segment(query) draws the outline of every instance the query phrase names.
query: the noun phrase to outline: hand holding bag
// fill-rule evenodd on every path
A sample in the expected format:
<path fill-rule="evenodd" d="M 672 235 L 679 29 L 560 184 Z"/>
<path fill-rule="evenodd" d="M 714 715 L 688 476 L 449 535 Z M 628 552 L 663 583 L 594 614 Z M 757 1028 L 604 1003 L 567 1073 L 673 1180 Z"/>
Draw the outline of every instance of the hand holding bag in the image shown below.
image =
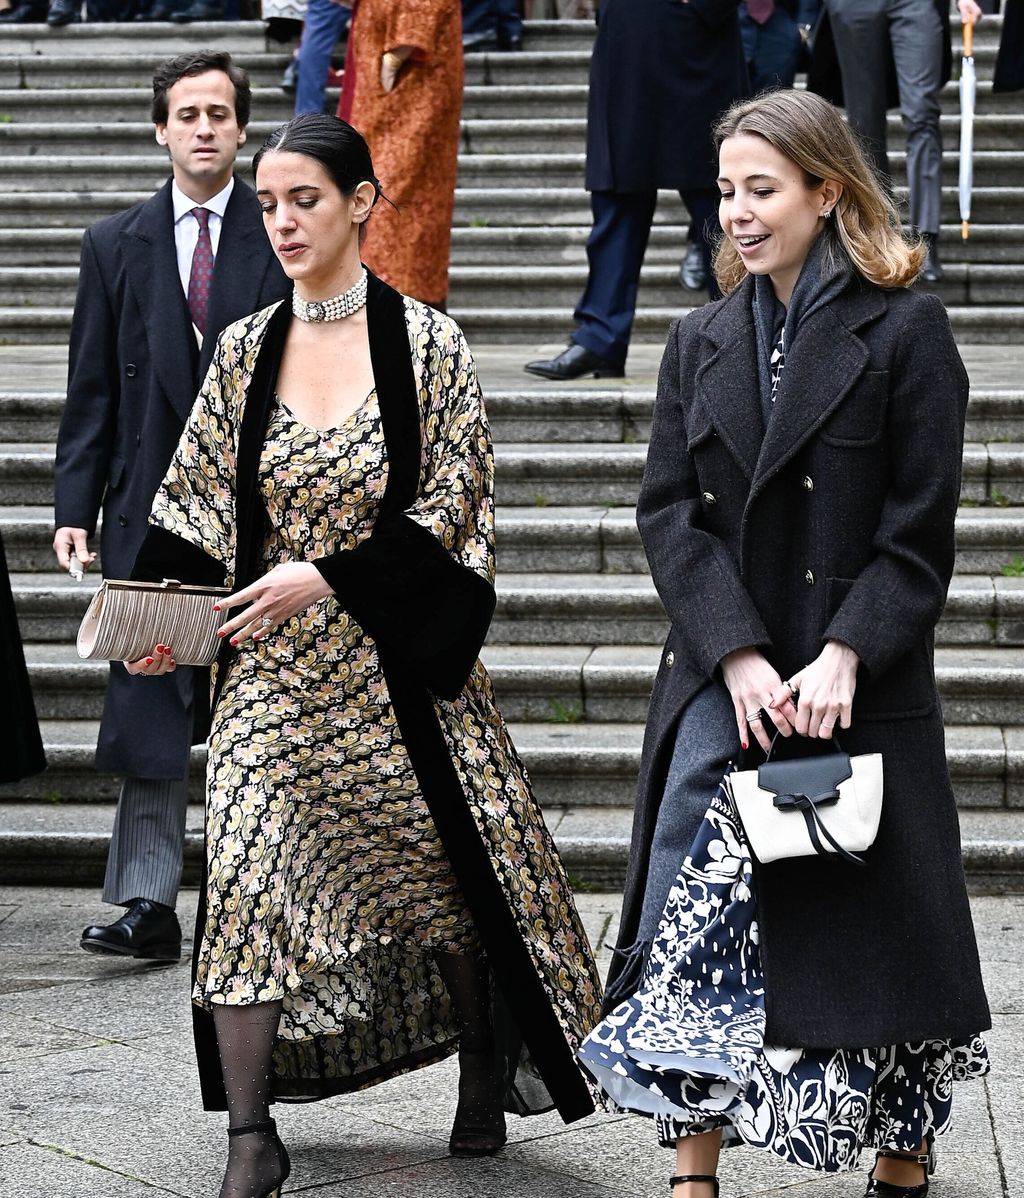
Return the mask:
<path fill-rule="evenodd" d="M 765 763 L 755 770 L 733 771 L 725 779 L 754 854 L 762 864 L 786 858 L 833 853 L 852 863 L 864 866 L 865 862 L 854 854 L 866 850 L 875 840 L 880 820 L 883 789 L 882 754 L 866 754 L 853 757 L 843 751 L 834 739 L 835 751 L 818 756 L 782 762 L 770 760 L 778 738 L 777 733 Z"/>
<path fill-rule="evenodd" d="M 103 582 L 91 601 L 77 635 L 77 651 L 81 658 L 114 661 L 135 661 L 151 653 L 158 642 L 171 646 L 176 664 L 208 666 L 215 660 L 219 644 L 216 632 L 224 616 L 212 609 L 216 600 L 231 593 L 229 588 L 187 585 L 171 578 L 155 583 L 108 579 Z"/>

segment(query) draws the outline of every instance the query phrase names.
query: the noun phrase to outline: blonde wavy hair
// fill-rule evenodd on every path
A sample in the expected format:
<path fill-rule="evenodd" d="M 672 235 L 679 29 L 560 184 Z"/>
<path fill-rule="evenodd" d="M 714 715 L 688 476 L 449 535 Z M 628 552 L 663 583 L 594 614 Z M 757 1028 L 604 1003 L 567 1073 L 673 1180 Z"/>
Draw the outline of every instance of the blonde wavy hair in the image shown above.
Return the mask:
<path fill-rule="evenodd" d="M 716 152 L 727 138 L 743 134 L 761 137 L 803 171 L 808 188 L 818 187 L 827 178 L 842 184 L 842 194 L 824 231 L 830 237 L 832 254 L 837 254 L 837 241 L 854 268 L 865 278 L 884 289 L 908 286 L 922 270 L 926 251 L 920 239 L 911 240 L 904 236 L 895 203 L 882 187 L 857 135 L 847 126 L 834 106 L 815 94 L 788 89 L 766 92 L 752 99 L 735 103 L 722 115 L 713 132 Z M 714 258 L 715 276 L 724 295 L 733 291 L 748 274 L 741 257 L 726 235 L 720 239 Z"/>

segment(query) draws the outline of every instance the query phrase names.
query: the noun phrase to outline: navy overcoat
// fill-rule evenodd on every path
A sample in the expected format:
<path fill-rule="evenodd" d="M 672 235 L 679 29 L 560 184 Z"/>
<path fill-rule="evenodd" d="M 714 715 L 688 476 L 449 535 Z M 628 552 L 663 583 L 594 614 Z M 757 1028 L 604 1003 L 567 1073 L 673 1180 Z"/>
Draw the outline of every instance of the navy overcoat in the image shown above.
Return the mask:
<path fill-rule="evenodd" d="M 674 324 L 663 360 L 638 520 L 651 572 L 672 624 L 653 691 L 643 754 L 619 947 L 627 950 L 635 942 L 652 838 L 680 712 L 732 649 L 758 645 L 785 679 L 815 657 L 829 638 L 848 643 L 861 657 L 851 730 L 842 737 L 844 750 L 883 753 L 885 778 L 882 824 L 865 869 L 820 857 L 778 862 L 758 869 L 758 905 L 767 996 L 767 1042 L 794 1047 L 866 1047 L 970 1035 L 990 1026 L 962 867 L 957 814 L 945 758 L 942 715 L 933 674 L 933 639 L 952 572 L 968 382 L 941 302 L 934 296 L 909 290 L 885 291 L 859 280 L 804 322 L 788 353 L 780 394 L 766 434 L 762 423 L 749 278 L 731 295 Z M 621 956 L 611 968 L 609 1005 L 634 983 L 623 974 Z"/>
<path fill-rule="evenodd" d="M 715 120 L 733 101 L 747 94 L 747 74 L 738 27 L 737 0 L 601 0 L 590 74 L 588 110 L 586 189 L 630 193 L 662 189 L 714 189 L 718 162 L 710 135 Z"/>
<path fill-rule="evenodd" d="M 287 295 L 291 286 L 275 257 L 263 227 L 260 207 L 253 190 L 237 178 L 225 212 L 215 263 L 207 329 L 201 350 L 191 324 L 177 266 L 170 179 L 151 199 L 91 226 L 84 235 L 78 288 L 70 341 L 67 401 L 59 431 L 55 477 L 55 524 L 94 531 L 102 509 L 102 568 L 107 578 L 128 578 L 147 527 L 149 512 L 211 359 L 218 335 L 225 326 Z M 111 666 L 96 758 L 97 769 L 139 777 L 180 779 L 192 729 L 180 679 L 171 676 L 154 679 L 131 678 L 118 662 Z"/>

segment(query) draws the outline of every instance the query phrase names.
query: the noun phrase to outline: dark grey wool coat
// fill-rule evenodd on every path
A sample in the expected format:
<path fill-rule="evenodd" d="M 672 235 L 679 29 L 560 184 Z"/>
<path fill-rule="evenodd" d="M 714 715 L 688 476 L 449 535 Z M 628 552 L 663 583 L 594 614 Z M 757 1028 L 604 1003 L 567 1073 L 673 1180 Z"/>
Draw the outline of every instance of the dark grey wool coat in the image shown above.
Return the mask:
<path fill-rule="evenodd" d="M 758 869 L 757 884 L 768 1023 L 766 1042 L 796 1047 L 863 1047 L 968 1035 L 990 1026 L 962 869 L 957 815 L 945 759 L 942 716 L 933 675 L 933 637 L 952 571 L 968 381 L 939 299 L 909 290 L 884 291 L 859 279 L 805 322 L 788 353 L 781 392 L 767 432 L 763 434 L 749 278 L 735 292 L 673 325 L 662 365 L 648 460 L 638 507 L 638 522 L 656 586 L 672 623 L 653 693 L 643 754 L 619 948 L 635 942 L 651 841 L 680 712 L 729 651 L 759 645 L 784 679 L 815 657 L 829 638 L 847 642 L 861 658 L 851 731 L 842 736 L 844 750 L 884 754 L 885 790 L 881 828 L 865 869 L 821 857 L 778 862 Z M 609 1005 L 621 1000 L 632 985 L 618 956 L 609 979 Z"/>

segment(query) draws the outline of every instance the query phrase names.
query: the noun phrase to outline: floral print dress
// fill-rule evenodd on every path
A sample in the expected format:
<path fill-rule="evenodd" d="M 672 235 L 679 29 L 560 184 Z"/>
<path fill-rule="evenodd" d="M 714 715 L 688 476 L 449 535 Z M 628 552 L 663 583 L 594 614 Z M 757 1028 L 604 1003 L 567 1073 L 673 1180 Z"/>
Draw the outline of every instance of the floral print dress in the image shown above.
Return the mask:
<path fill-rule="evenodd" d="M 672 1148 L 678 1138 L 722 1128 L 724 1145 L 742 1143 L 767 1150 L 791 1163 L 829 1173 L 855 1168 L 863 1147 L 916 1151 L 923 1139 L 943 1133 L 950 1124 L 953 1083 L 983 1076 L 990 1069 L 984 1039 L 979 1035 L 966 1042 L 933 1041 L 862 1049 L 790 1049 L 765 1043 L 765 1010 L 751 853 L 730 797 L 720 786 L 670 892 L 640 988 L 594 1028 L 578 1056 L 600 1086 L 611 1109 L 636 1112 L 656 1119 L 660 1143 Z"/>
<path fill-rule="evenodd" d="M 330 596 L 239 650 L 227 667 L 213 719 L 207 771 L 207 913 L 196 953 L 195 1004 L 283 1002 L 274 1066 L 277 1098 L 309 1099 L 358 1088 L 439 1059 L 457 1047 L 457 1024 L 433 954 L 479 951 L 477 932 L 412 770 L 373 640 L 342 606 L 343 597 Z M 569 884 L 493 695 L 489 677 L 479 660 L 458 698 L 432 700 L 451 759 L 494 873 L 566 1041 L 575 1048 L 599 1016 L 600 982 Z M 388 479 L 388 460 L 378 396 L 374 393 L 339 427 L 320 431 L 296 420 L 279 400 L 270 413 L 257 481 L 269 522 L 263 566 L 351 550 L 371 535 Z M 407 515 L 431 531 L 457 560 L 493 581 L 493 467 L 488 430 L 471 358 L 460 331 L 446 316 L 406 298 L 405 314 L 421 409 L 422 455 L 419 494 Z M 231 586 L 235 552 L 234 471 L 245 399 L 270 310 L 227 328 L 151 515 L 151 522 L 221 561 Z M 530 1088 L 528 1062 L 517 1075 L 519 1089 Z"/>

